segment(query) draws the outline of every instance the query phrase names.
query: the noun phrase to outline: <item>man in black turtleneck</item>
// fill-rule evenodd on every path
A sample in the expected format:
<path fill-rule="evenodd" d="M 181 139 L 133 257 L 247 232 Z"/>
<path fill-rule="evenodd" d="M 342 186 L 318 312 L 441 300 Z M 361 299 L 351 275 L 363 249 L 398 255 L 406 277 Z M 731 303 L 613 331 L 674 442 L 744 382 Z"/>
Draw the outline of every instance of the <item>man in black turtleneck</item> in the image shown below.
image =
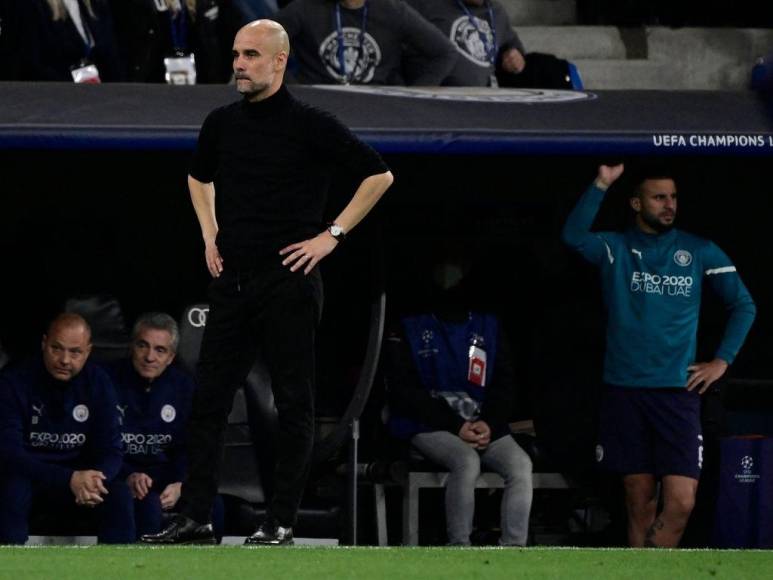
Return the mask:
<path fill-rule="evenodd" d="M 233 46 L 233 66 L 237 87 L 244 100 L 212 111 L 203 124 L 188 179 L 191 196 L 204 238 L 206 264 L 213 279 L 209 289 L 210 309 L 198 367 L 199 387 L 195 395 L 189 430 L 189 474 L 182 487 L 182 514 L 159 534 L 143 536 L 142 542 L 160 544 L 211 542 L 211 510 L 217 487 L 224 428 L 236 386 L 243 382 L 259 350 L 268 366 L 279 419 L 274 495 L 269 502 L 267 518 L 245 542 L 250 545 L 291 543 L 297 510 L 309 472 L 314 426 L 314 337 L 322 302 L 321 278 L 316 266 L 372 208 L 394 179 L 379 156 L 332 116 L 294 99 L 282 84 L 290 48 L 287 34 L 277 22 L 259 19 L 238 31 Z M 322 223 L 327 190 L 334 170 L 340 167 L 363 179 L 349 203 L 326 229 Z"/>

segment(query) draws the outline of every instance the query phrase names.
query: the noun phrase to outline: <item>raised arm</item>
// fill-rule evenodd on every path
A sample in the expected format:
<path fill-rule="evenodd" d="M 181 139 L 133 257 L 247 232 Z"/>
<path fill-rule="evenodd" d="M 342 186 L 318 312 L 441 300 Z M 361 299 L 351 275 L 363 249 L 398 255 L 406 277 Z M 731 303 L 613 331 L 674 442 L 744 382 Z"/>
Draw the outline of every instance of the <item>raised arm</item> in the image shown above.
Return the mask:
<path fill-rule="evenodd" d="M 603 238 L 593 233 L 591 229 L 607 189 L 619 178 L 625 168 L 621 164 L 616 166 L 600 166 L 597 177 L 589 188 L 585 192 L 569 215 L 562 232 L 562 239 L 568 246 L 582 255 L 589 261 L 593 263 L 598 263 L 603 259 L 609 257 L 610 250 Z"/>

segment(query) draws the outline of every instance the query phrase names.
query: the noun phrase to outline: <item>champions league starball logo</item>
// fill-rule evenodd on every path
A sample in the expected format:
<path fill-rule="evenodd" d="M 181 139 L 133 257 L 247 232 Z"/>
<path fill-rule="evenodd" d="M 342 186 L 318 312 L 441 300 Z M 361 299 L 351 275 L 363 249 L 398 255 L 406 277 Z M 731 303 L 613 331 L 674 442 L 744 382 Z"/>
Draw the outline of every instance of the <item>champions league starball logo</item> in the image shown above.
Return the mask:
<path fill-rule="evenodd" d="M 483 67 L 489 67 L 490 65 L 487 48 L 493 46 L 494 40 L 490 26 L 487 21 L 474 17 L 474 24 L 466 15 L 457 19 L 452 25 L 450 33 L 450 37 L 451 41 L 462 55 L 476 65 Z"/>
<path fill-rule="evenodd" d="M 754 466 L 754 460 L 752 456 L 744 455 L 739 462 L 741 469 L 740 473 L 735 473 L 734 478 L 738 483 L 747 484 L 756 484 L 760 477 L 760 473 L 755 473 Z"/>
<path fill-rule="evenodd" d="M 423 358 L 428 358 L 434 356 L 438 353 L 438 349 L 433 346 L 434 338 L 434 331 L 426 327 L 421 334 L 421 339 L 423 344 L 417 354 Z"/>
<path fill-rule="evenodd" d="M 328 73 L 339 82 L 347 82 L 368 83 L 373 79 L 375 70 L 382 60 L 381 50 L 374 38 L 367 31 L 363 36 L 359 28 L 351 27 L 343 27 L 342 34 L 344 47 L 343 56 L 345 70 L 341 72 L 338 51 L 338 36 L 336 31 L 332 33 L 322 41 L 318 52 Z M 360 41 L 362 36 L 362 50 L 360 50 Z"/>

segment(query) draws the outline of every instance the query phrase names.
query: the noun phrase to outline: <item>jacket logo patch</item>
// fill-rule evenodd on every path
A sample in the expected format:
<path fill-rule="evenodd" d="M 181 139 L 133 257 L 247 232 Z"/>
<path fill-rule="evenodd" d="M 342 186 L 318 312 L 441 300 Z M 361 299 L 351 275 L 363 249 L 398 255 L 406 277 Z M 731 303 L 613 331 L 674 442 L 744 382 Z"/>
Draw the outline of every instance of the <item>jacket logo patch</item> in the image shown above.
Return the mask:
<path fill-rule="evenodd" d="M 162 407 L 161 412 L 161 417 L 163 421 L 167 423 L 171 423 L 176 417 L 176 412 L 175 408 L 171 405 L 167 404 Z"/>
<path fill-rule="evenodd" d="M 677 250 L 674 255 L 674 262 L 678 265 L 684 267 L 689 266 L 692 262 L 692 257 L 691 253 L 685 250 Z"/>
<path fill-rule="evenodd" d="M 85 422 L 89 417 L 89 410 L 87 406 L 83 404 L 79 404 L 73 408 L 72 417 L 78 422 Z"/>

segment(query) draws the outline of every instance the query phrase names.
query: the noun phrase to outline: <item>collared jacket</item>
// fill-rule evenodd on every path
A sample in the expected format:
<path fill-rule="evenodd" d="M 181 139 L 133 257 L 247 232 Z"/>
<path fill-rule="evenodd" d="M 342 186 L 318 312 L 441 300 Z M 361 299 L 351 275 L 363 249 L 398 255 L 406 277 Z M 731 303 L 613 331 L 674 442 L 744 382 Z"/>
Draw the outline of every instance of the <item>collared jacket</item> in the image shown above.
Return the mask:
<path fill-rule="evenodd" d="M 733 362 L 754 320 L 756 310 L 753 300 L 728 256 L 713 242 L 674 228 L 660 234 L 647 234 L 635 227 L 622 232 L 592 232 L 591 228 L 605 193 L 593 184 L 584 194 L 569 216 L 563 230 L 563 240 L 587 260 L 599 267 L 604 303 L 607 313 L 606 344 L 603 378 L 610 385 L 634 387 L 679 387 L 687 385 L 688 366 L 695 362 L 699 312 L 703 284 L 709 284 L 724 303 L 729 314 L 724 335 L 714 355 L 729 364 Z"/>
<path fill-rule="evenodd" d="M 33 359 L 4 369 L 0 375 L 0 473 L 6 471 L 22 475 L 52 487 L 67 487 L 74 471 L 88 469 L 101 470 L 109 481 L 118 474 L 122 461 L 121 434 L 114 390 L 107 373 L 97 365 L 87 361 L 80 373 L 67 382 L 54 379 L 47 371 L 40 355 Z"/>

